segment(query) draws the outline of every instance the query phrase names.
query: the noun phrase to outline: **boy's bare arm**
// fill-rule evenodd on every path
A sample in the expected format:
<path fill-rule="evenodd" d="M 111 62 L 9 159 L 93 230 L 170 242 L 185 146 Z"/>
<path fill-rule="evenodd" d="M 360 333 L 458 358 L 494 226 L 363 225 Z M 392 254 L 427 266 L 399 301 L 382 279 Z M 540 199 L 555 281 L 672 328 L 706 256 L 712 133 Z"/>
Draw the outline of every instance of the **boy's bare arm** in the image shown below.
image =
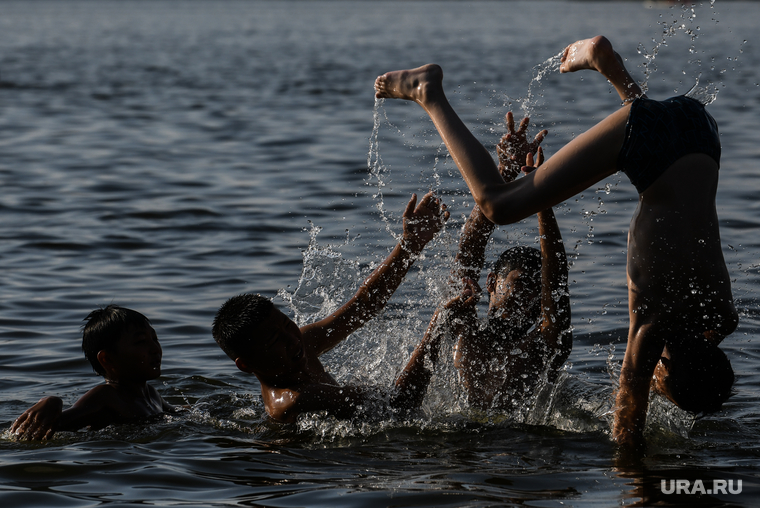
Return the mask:
<path fill-rule="evenodd" d="M 568 283 L 568 269 L 565 249 L 553 210 L 551 208 L 538 213 L 539 229 L 542 257 L 541 320 L 540 330 L 542 334 L 543 342 L 559 354 L 557 360 L 560 365 L 566 360 L 572 350 L 571 313 Z"/>
<path fill-rule="evenodd" d="M 438 351 L 447 323 L 443 323 L 442 314 L 446 312 L 455 312 L 457 308 L 474 306 L 478 297 L 466 289 L 463 294 L 453 299 L 441 309 L 436 311 L 423 338 L 414 350 L 410 359 L 396 380 L 389 399 L 383 389 L 350 385 L 342 386 L 327 384 L 311 384 L 300 388 L 275 390 L 271 395 L 266 397 L 268 414 L 276 420 L 285 423 L 293 423 L 301 413 L 325 411 L 339 418 L 350 418 L 369 405 L 382 404 L 385 399 L 392 409 L 407 411 L 420 406 L 432 375 L 425 365 L 426 358 L 435 365 L 438 358 Z"/>
<path fill-rule="evenodd" d="M 541 313 L 539 330 L 542 336 L 542 343 L 559 353 L 558 360 L 560 364 L 569 356 L 572 346 L 572 337 L 570 331 L 571 320 L 570 301 L 568 287 L 568 268 L 566 252 L 559 228 L 552 208 L 537 213 L 542 260 L 541 277 Z M 534 164 L 533 157 L 529 156 L 524 171 L 529 172 L 533 170 L 543 162 L 543 151 L 539 150 Z"/>
<path fill-rule="evenodd" d="M 413 195 L 403 215 L 403 232 L 402 241 L 398 243 L 383 263 L 367 278 L 354 296 L 334 313 L 326 318 L 301 329 L 305 341 L 317 354 L 321 354 L 333 348 L 354 331 L 380 312 L 398 287 L 416 258 L 420 254 L 427 243 L 438 233 L 450 215 L 446 208 L 433 193 L 429 191 L 415 208 L 417 197 Z"/>
<path fill-rule="evenodd" d="M 457 253 L 451 275 L 452 283 L 466 278 L 478 280 L 485 261 L 485 253 L 487 244 L 495 228 L 494 224 L 483 214 L 478 205 L 474 205 L 470 215 L 466 221 L 461 234 Z"/>
<path fill-rule="evenodd" d="M 24 439 L 46 440 L 52 438 L 54 434 L 58 429 L 58 425 L 62 412 L 62 400 L 58 397 L 51 396 L 43 398 L 33 406 L 25 411 L 20 417 L 15 420 L 11 427 L 10 432 Z"/>
<path fill-rule="evenodd" d="M 473 309 L 479 298 L 479 293 L 473 289 L 473 280 L 466 280 L 463 292 L 435 311 L 430 323 L 421 341 L 415 348 L 409 361 L 396 380 L 392 406 L 397 409 L 404 410 L 409 410 L 420 406 L 426 392 L 432 373 L 426 368 L 425 363 L 426 357 L 433 365 L 437 363 L 439 350 L 442 339 L 447 332 L 457 333 L 458 327 L 457 322 L 461 323 L 460 317 L 462 313 Z"/>
<path fill-rule="evenodd" d="M 342 419 L 350 418 L 356 414 L 377 390 L 366 387 L 348 385 L 343 386 L 328 384 L 310 384 L 302 387 L 276 390 L 271 397 L 265 398 L 267 414 L 275 420 L 282 423 L 294 423 L 300 414 L 304 413 L 326 411 L 332 415 Z"/>
<path fill-rule="evenodd" d="M 463 279 L 464 289 L 462 296 L 464 305 L 455 306 L 450 313 L 448 324 L 450 333 L 457 339 L 454 354 L 454 364 L 460 374 L 462 383 L 470 397 L 477 397 L 483 387 L 478 376 L 486 373 L 486 369 L 482 368 L 493 358 L 494 353 L 492 347 L 483 347 L 483 337 L 478 327 L 477 314 L 475 306 L 481 294 L 481 289 L 473 279 Z M 474 298 L 468 298 L 469 294 Z"/>
<path fill-rule="evenodd" d="M 56 431 L 75 431 L 87 426 L 104 426 L 111 423 L 113 413 L 110 409 L 113 400 L 112 391 L 107 385 L 100 385 L 91 389 L 84 395 L 69 409 L 62 410 L 62 400 L 57 397 L 47 397 L 42 399 L 31 408 L 24 412 L 13 424 L 11 432 L 23 437 L 33 439 L 51 439 Z"/>
<path fill-rule="evenodd" d="M 644 326 L 635 334 L 629 337 L 621 369 L 620 382 L 616 395 L 615 413 L 612 436 L 616 442 L 626 448 L 637 449 L 644 446 L 643 432 L 645 427 L 650 388 L 655 368 L 663 353 L 666 338 L 672 335 L 672 330 L 666 320 L 657 320 Z"/>

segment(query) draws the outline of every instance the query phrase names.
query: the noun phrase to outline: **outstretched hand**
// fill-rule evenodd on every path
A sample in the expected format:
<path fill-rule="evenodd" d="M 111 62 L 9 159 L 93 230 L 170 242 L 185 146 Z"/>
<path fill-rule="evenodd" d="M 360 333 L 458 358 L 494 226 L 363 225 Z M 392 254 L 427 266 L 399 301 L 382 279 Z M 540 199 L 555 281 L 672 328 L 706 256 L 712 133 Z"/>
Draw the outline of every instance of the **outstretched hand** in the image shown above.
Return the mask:
<path fill-rule="evenodd" d="M 435 195 L 432 190 L 423 196 L 417 206 L 417 195 L 413 194 L 403 214 L 403 242 L 412 252 L 419 253 L 430 240 L 440 231 L 450 215 L 446 208 Z"/>
<path fill-rule="evenodd" d="M 57 397 L 47 397 L 42 399 L 16 419 L 10 430 L 11 434 L 15 434 L 22 439 L 50 439 L 54 435 L 57 423 L 62 413 L 62 400 Z"/>
<path fill-rule="evenodd" d="M 505 181 L 509 182 L 515 179 L 518 175 L 523 164 L 527 162 L 527 157 L 537 153 L 540 144 L 548 133 L 548 130 L 543 130 L 538 133 L 530 143 L 527 139 L 527 131 L 529 123 L 528 116 L 522 119 L 517 130 L 515 130 L 514 118 L 512 112 L 508 112 L 506 116 L 506 123 L 508 132 L 503 136 L 497 145 L 497 151 L 499 162 L 499 170 Z"/>

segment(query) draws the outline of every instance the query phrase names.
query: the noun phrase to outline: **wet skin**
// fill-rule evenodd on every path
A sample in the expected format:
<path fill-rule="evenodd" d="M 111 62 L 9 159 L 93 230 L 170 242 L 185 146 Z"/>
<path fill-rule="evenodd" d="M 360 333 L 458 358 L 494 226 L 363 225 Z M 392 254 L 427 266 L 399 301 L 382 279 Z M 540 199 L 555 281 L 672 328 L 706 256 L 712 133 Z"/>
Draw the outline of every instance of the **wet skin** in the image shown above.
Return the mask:
<path fill-rule="evenodd" d="M 277 421 L 294 422 L 300 413 L 326 410 L 339 418 L 350 418 L 373 397 L 379 394 L 377 389 L 358 386 L 340 386 L 326 371 L 318 357 L 339 344 L 379 312 L 397 288 L 415 259 L 443 226 L 449 215 L 446 207 L 430 191 L 418 202 L 415 194 L 409 202 L 403 215 L 403 237 L 386 259 L 364 282 L 354 296 L 334 313 L 319 321 L 300 328 L 279 310 L 273 309 L 250 340 L 251 346 L 234 361 L 239 370 L 256 375 L 261 386 L 262 397 L 268 414 Z M 396 381 L 391 401 L 392 406 L 407 408 L 419 404 L 429 379 L 423 359 L 430 352 L 427 347 L 434 339 L 427 332 L 406 367 Z"/>
<path fill-rule="evenodd" d="M 103 350 L 98 353 L 98 360 L 105 371 L 106 383 L 92 388 L 69 409 L 62 411 L 62 400 L 57 397 L 45 397 L 18 418 L 11 428 L 11 432 L 21 437 L 36 439 L 51 439 L 56 431 L 73 431 L 85 427 L 99 429 L 111 424 L 123 423 L 174 410 L 147 381 L 158 378 L 161 372 L 162 349 L 154 329 L 147 323 L 142 327 L 133 327 L 124 332 L 112 351 Z"/>
<path fill-rule="evenodd" d="M 510 409 L 544 378 L 552 379 L 571 351 L 570 307 L 567 289 L 568 268 L 560 231 L 552 210 L 548 209 L 537 213 L 541 248 L 541 274 L 538 280 L 520 267 L 500 275 L 489 273 L 486 286 L 489 296 L 488 320 L 485 329 L 481 329 L 473 306 L 463 306 L 455 316 L 455 334 L 459 336 L 455 353 L 455 365 L 459 371 L 471 405 L 483 409 Z M 543 153 L 539 145 L 548 131 L 540 131 L 531 142 L 527 138 L 528 118 L 524 118 L 516 130 L 512 112 L 506 115 L 507 132 L 497 145 L 499 171 L 506 181 L 512 181 L 520 172 L 530 173 L 543 163 Z M 465 291 L 479 291 L 476 281 L 485 261 L 485 247 L 495 227 L 476 205 L 464 226 L 452 279 L 463 277 L 466 282 Z"/>
<path fill-rule="evenodd" d="M 717 186 L 717 164 L 704 154 L 689 154 L 674 163 L 640 197 L 639 206 L 630 227 L 627 274 L 629 286 L 629 335 L 617 396 L 613 438 L 625 447 L 642 448 L 650 381 L 668 336 L 675 329 L 708 336 L 718 342 L 735 329 L 738 318 L 731 294 L 730 281 L 721 250 L 715 206 L 715 190 Z M 435 125 L 478 205 L 489 219 L 498 224 L 509 224 L 564 201 L 617 171 L 617 160 L 624 140 L 631 99 L 643 95 L 639 86 L 633 81 L 609 42 L 602 36 L 572 44 L 563 55 L 563 73 L 584 69 L 599 71 L 612 83 L 625 105 L 586 132 L 576 137 L 533 173 L 514 182 L 504 181 L 487 151 L 466 127 L 446 99 L 442 86 L 443 72 L 439 66 L 431 64 L 414 69 L 387 73 L 376 79 L 376 97 L 411 100 L 421 105 Z M 687 267 L 677 265 L 677 260 L 685 260 Z M 697 309 L 709 318 L 701 320 Z M 692 290 L 702 297 L 692 299 Z"/>

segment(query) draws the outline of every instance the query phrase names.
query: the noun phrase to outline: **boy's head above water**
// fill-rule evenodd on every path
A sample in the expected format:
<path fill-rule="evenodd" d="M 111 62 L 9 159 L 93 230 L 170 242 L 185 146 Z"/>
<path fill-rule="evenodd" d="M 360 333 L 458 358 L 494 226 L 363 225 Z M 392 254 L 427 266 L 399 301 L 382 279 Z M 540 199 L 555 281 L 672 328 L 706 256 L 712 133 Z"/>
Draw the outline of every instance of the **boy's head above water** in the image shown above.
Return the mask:
<path fill-rule="evenodd" d="M 272 301 L 258 294 L 241 294 L 228 299 L 218 310 L 212 325 L 212 335 L 219 346 L 233 361 L 242 356 L 247 356 L 249 349 L 257 343 L 258 329 L 264 322 L 269 320 L 271 313 L 275 307 Z"/>
<path fill-rule="evenodd" d="M 95 371 L 109 381 L 129 381 L 142 382 L 159 377 L 161 372 L 162 349 L 148 318 L 136 311 L 114 305 L 109 305 L 92 311 L 85 319 L 86 323 L 83 328 L 82 350 Z"/>
<path fill-rule="evenodd" d="M 257 294 L 243 294 L 231 298 L 222 305 L 216 315 L 212 327 L 212 335 L 220 347 L 236 364 L 241 371 L 256 374 L 260 380 L 271 382 L 283 381 L 303 371 L 307 360 L 299 328 L 291 319 L 277 309 L 270 300 Z"/>
<path fill-rule="evenodd" d="M 664 350 L 662 358 L 656 366 L 652 383 L 654 390 L 662 394 L 682 409 L 697 413 L 718 411 L 726 400 L 730 397 L 734 380 L 734 374 L 730 361 L 722 350 L 716 345 L 698 336 L 690 344 L 678 343 L 669 343 Z"/>
<path fill-rule="evenodd" d="M 495 264 L 492 272 L 488 275 L 487 284 L 487 290 L 489 294 L 489 315 L 493 317 L 535 323 L 540 314 L 541 276 L 542 261 L 540 251 L 534 248 L 525 246 L 519 246 L 504 251 Z"/>

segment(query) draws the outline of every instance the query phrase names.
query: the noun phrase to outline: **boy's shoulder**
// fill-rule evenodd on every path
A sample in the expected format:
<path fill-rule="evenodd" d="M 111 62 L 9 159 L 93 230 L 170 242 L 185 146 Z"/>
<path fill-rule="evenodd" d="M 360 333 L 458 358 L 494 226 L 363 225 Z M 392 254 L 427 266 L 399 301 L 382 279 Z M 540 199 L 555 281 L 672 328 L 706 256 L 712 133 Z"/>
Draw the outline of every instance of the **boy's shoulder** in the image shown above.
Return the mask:
<path fill-rule="evenodd" d="M 308 382 L 286 386 L 274 387 L 261 382 L 261 393 L 267 414 L 274 419 L 281 422 L 293 422 L 302 411 L 318 411 L 324 409 L 330 409 L 333 405 L 331 393 L 342 388 L 329 373 L 324 371 L 324 375 L 314 378 Z"/>
<path fill-rule="evenodd" d="M 111 417 L 122 419 L 127 419 L 145 416 L 162 412 L 164 402 L 156 389 L 149 384 L 145 385 L 146 391 L 144 395 L 134 395 L 130 393 L 126 393 L 117 386 L 109 383 L 103 383 L 90 389 L 75 403 L 73 407 L 87 408 L 91 412 L 107 414 Z"/>
<path fill-rule="evenodd" d="M 107 405 L 113 401 L 115 397 L 118 397 L 118 393 L 115 387 L 107 383 L 102 383 L 90 389 L 78 399 L 74 406 L 79 406 L 85 404 L 93 404 L 100 403 L 97 405 Z"/>

